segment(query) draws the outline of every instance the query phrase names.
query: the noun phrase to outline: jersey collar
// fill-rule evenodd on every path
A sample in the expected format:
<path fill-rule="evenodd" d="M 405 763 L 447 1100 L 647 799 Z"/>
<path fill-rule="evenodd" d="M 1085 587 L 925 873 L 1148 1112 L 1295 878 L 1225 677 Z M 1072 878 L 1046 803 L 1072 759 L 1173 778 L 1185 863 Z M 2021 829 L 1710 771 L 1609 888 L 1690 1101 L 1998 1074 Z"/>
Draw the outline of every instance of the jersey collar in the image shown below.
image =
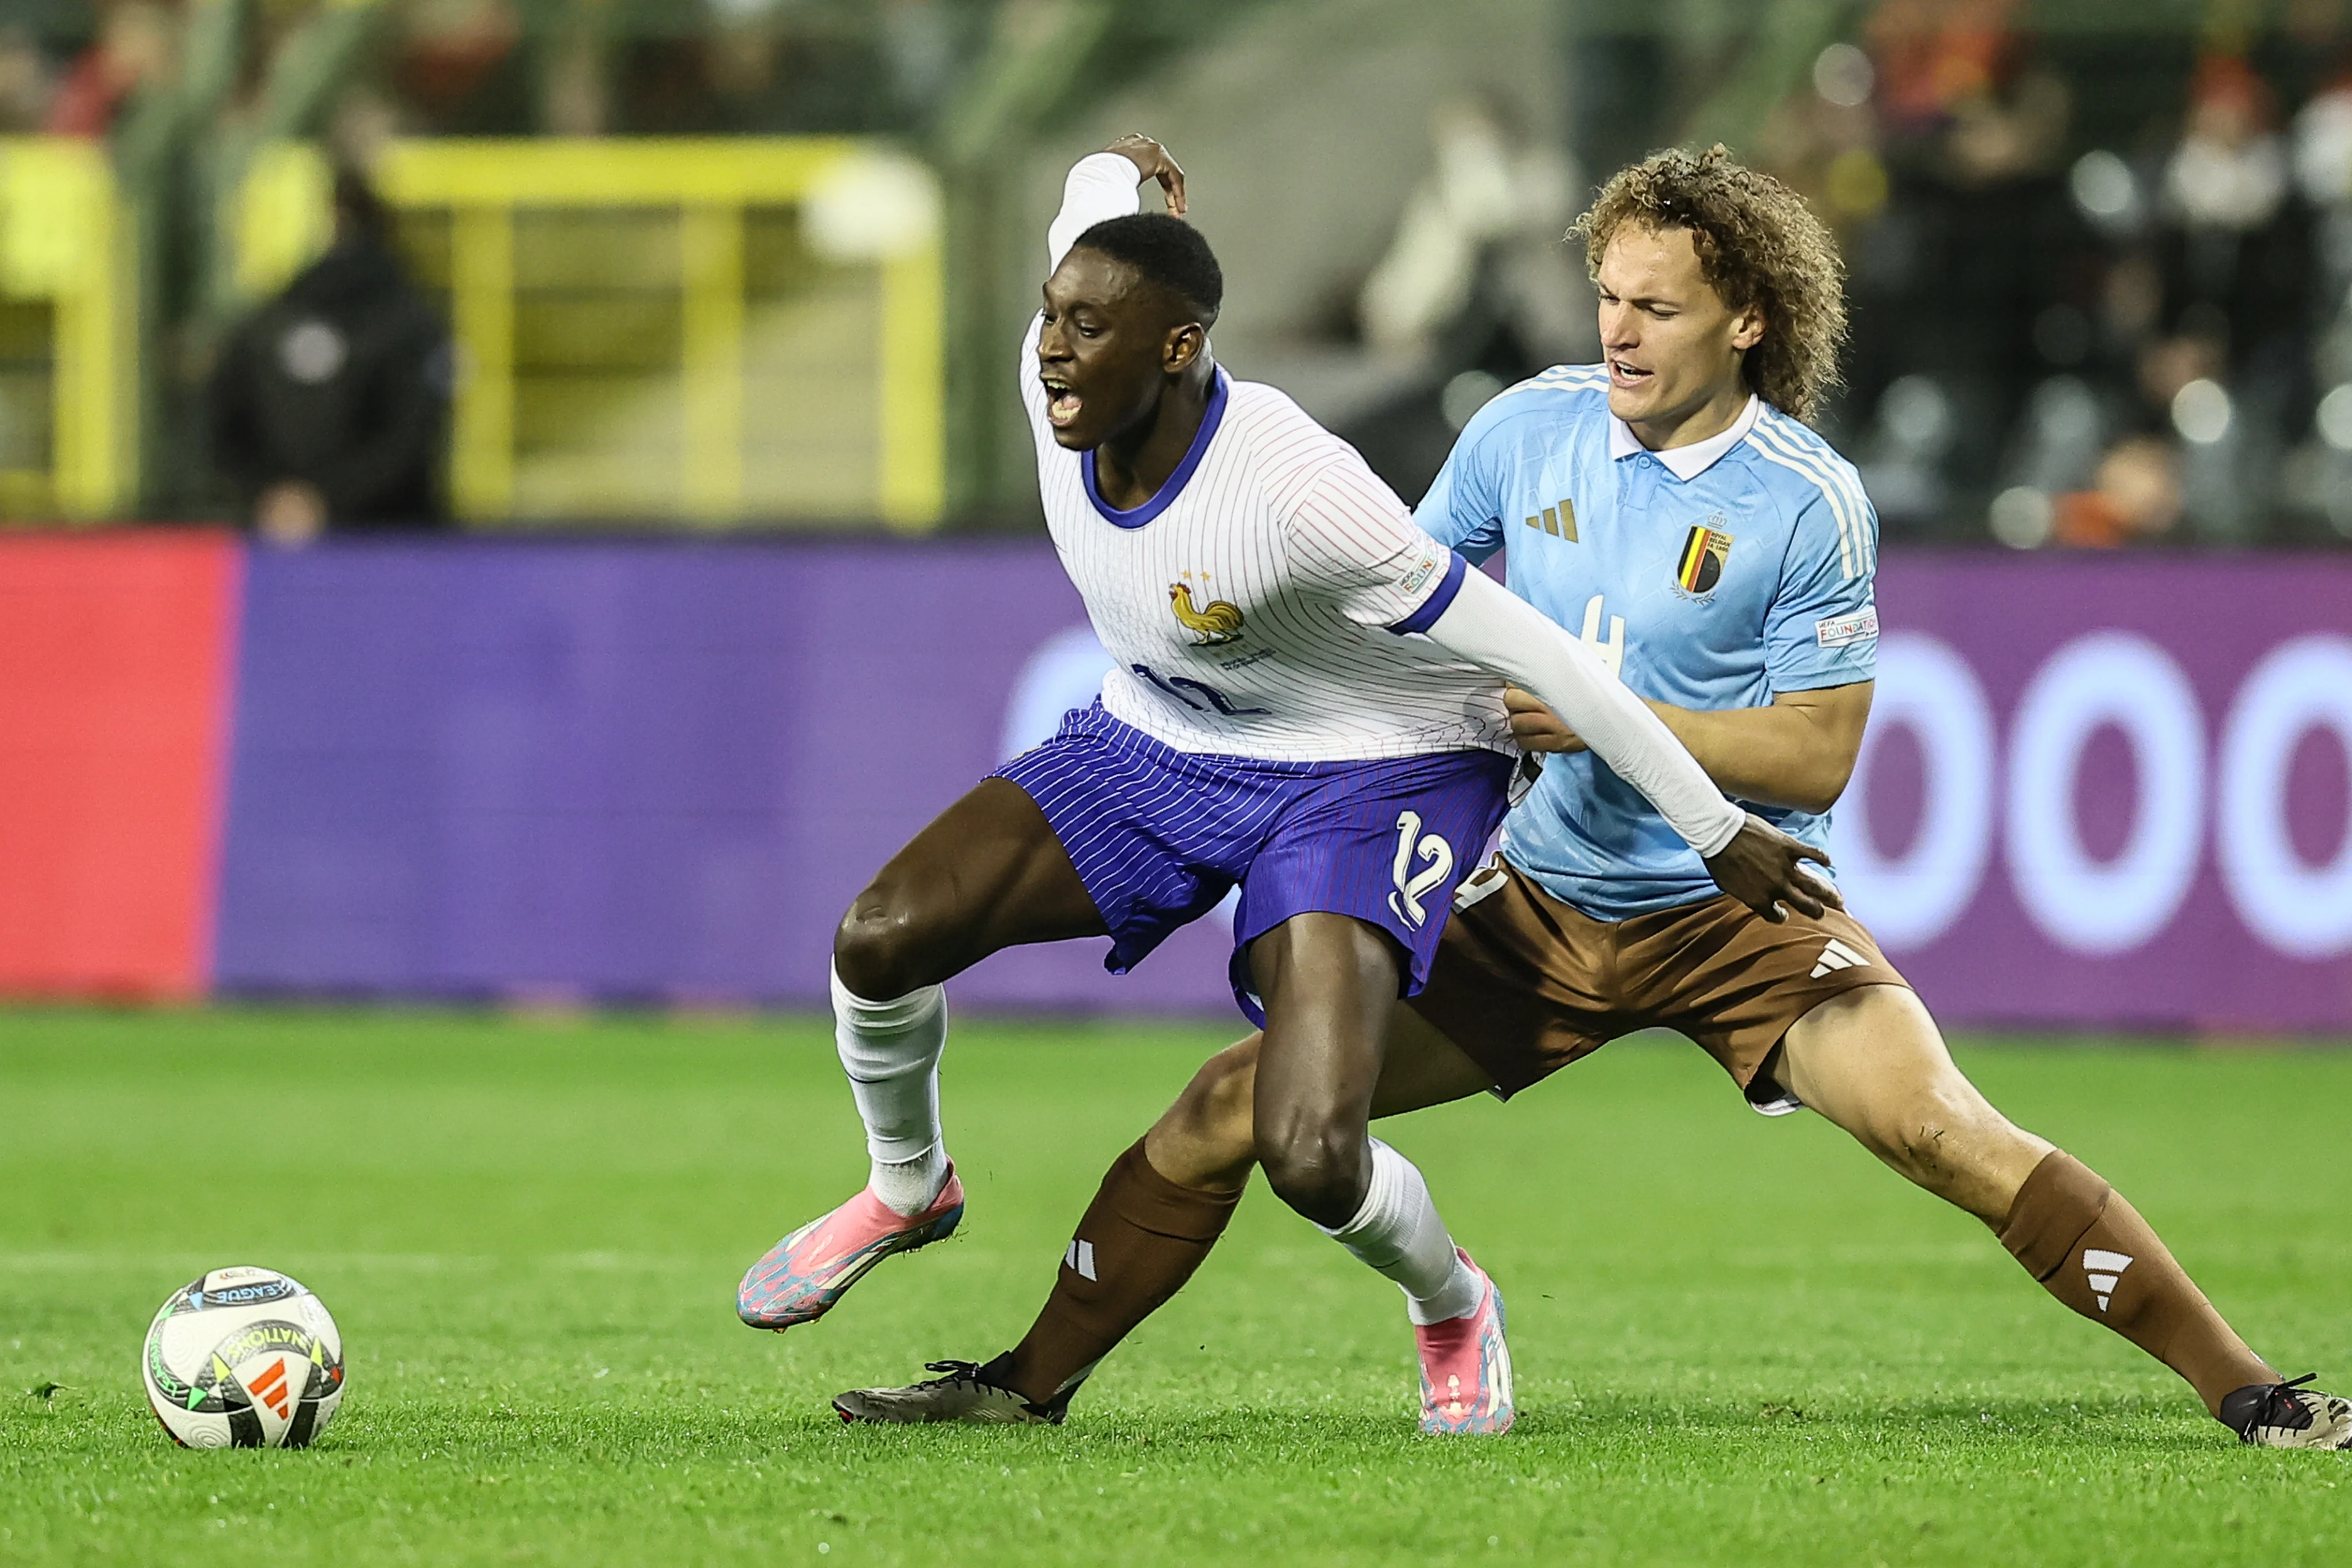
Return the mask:
<path fill-rule="evenodd" d="M 1100 516 L 1117 527 L 1132 530 L 1147 525 L 1174 502 L 1201 462 L 1220 425 L 1228 401 L 1228 378 L 1221 366 L 1215 366 L 1212 389 L 1199 427 L 1183 458 L 1152 498 L 1133 510 L 1120 511 L 1106 503 L 1097 489 L 1095 449 L 1089 448 L 1080 455 L 1085 494 Z"/>
<path fill-rule="evenodd" d="M 1695 444 L 1657 451 L 1652 454 L 1679 481 L 1689 482 L 1708 468 L 1747 437 L 1760 415 L 1760 399 L 1752 393 L 1739 416 L 1729 427 L 1712 438 Z M 1647 451 L 1626 422 L 1610 415 L 1610 448 L 1612 460 L 1631 457 Z"/>

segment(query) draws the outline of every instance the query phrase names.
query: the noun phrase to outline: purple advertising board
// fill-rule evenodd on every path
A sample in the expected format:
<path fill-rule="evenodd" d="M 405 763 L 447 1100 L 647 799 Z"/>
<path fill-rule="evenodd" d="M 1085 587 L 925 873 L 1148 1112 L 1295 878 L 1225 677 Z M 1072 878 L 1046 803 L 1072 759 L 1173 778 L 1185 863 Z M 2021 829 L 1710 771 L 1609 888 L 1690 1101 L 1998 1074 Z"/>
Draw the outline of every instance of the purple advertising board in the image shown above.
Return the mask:
<path fill-rule="evenodd" d="M 369 543 L 254 555 L 247 592 L 215 984 L 224 991 L 824 1005 L 831 932 L 851 899 L 895 849 L 1005 754 L 1007 713 L 1028 668 L 1084 615 L 1048 549 L 1025 545 Z M 1134 974 L 1117 981 L 1101 971 L 1099 942 L 1001 954 L 957 984 L 958 1005 L 1198 1012 L 1227 1006 L 1225 936 L 1213 920 L 1172 941 Z"/>
<path fill-rule="evenodd" d="M 1008 752 L 1047 733 L 1064 707 L 1088 698 L 1107 662 L 1044 543 L 383 543 L 256 554 L 247 575 L 215 981 L 225 991 L 822 1005 L 831 930 L 855 892 L 903 841 Z M 2352 563 L 2325 558 L 2042 558 L 1892 553 L 1880 569 L 1884 653 L 1875 718 L 1834 843 L 1851 901 L 1940 1015 L 1952 1024 L 2322 1032 L 2352 1027 Z M 999 954 L 955 984 L 960 1006 L 1234 1014 L 1223 979 L 1228 931 L 1213 914 L 1121 979 L 1103 973 L 1099 941 Z"/>
<path fill-rule="evenodd" d="M 2328 557 L 2012 557 L 1910 553 L 1882 562 L 1880 678 L 1861 767 L 1838 809 L 1832 843 L 1852 905 L 1940 1015 L 1969 1023 L 2341 1032 L 2352 1026 L 2352 819 L 2347 758 L 2352 752 L 2352 562 Z"/>

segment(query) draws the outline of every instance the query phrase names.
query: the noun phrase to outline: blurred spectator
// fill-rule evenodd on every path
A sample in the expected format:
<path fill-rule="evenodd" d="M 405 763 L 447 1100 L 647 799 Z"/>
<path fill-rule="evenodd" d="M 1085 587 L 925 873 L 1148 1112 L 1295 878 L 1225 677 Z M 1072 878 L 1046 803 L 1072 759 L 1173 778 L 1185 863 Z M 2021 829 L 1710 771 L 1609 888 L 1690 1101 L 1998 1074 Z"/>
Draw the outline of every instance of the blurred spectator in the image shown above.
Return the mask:
<path fill-rule="evenodd" d="M 536 129 L 520 13 L 510 0 L 413 0 L 404 10 L 402 30 L 392 47 L 391 79 L 416 128 L 436 134 L 516 134 Z"/>
<path fill-rule="evenodd" d="M 2307 211 L 2291 198 L 2290 164 L 2271 89 L 2242 57 L 2217 54 L 2200 61 L 2189 83 L 2181 136 L 2165 163 L 2159 262 L 2166 283 L 2163 330 L 2143 351 L 2138 376 L 2153 416 L 2168 422 L 2180 438 L 2187 516 L 2201 538 L 2219 542 L 2243 542 L 2268 513 L 2291 417 L 2308 404 L 2311 247 Z"/>
<path fill-rule="evenodd" d="M 55 89 L 49 62 L 37 39 L 21 27 L 0 28 L 0 133 L 16 134 L 40 131 L 47 124 Z"/>
<path fill-rule="evenodd" d="M 706 0 L 712 25 L 700 45 L 640 43 L 631 53 L 624 85 L 631 129 L 720 131 L 773 133 L 870 132 L 901 127 L 927 112 L 953 63 L 937 6 L 924 0 L 867 5 L 854 26 L 847 16 L 769 0 Z"/>
<path fill-rule="evenodd" d="M 2165 171 L 2167 197 L 2189 227 L 2238 234 L 2259 230 L 2276 215 L 2287 194 L 2287 162 L 2282 140 L 2271 130 L 2271 91 L 2243 59 L 2233 57 L 2211 57 L 2201 62 L 2192 82 L 2186 127 Z"/>
<path fill-rule="evenodd" d="M 2182 479 L 2175 449 L 2159 437 L 2143 435 L 2127 437 L 2110 449 L 2097 464 L 2092 489 L 2061 494 L 2056 501 L 2053 542 L 2074 547 L 2109 548 L 2161 538 L 2179 521 L 2183 507 Z"/>
<path fill-rule="evenodd" d="M 2095 246 L 2073 215 L 2059 172 L 2072 116 L 2073 93 L 2033 40 L 2014 30 L 2014 0 L 1882 0 L 1864 20 L 1866 51 L 1834 44 L 1815 61 L 1811 96 L 1839 110 L 1852 101 L 1874 116 L 1874 148 L 1828 109 L 1813 110 L 1814 123 L 1841 130 L 1843 143 L 1811 186 L 1848 225 L 1857 340 L 1850 374 L 1852 440 L 1891 537 L 1980 526 L 1999 474 L 2048 464 L 2019 454 L 2021 425 L 2040 411 L 2079 418 L 2079 401 L 2062 393 L 2037 400 L 2033 389 L 2053 373 L 2078 374 L 2088 349 L 2086 251 Z M 2047 447 L 2047 435 L 2027 434 L 2025 447 Z"/>
<path fill-rule="evenodd" d="M 176 53 L 176 18 L 173 11 L 147 0 L 117 0 L 103 9 L 99 37 L 70 65 L 50 101 L 46 128 L 52 134 L 100 138 L 108 132 L 121 104 L 136 91 L 163 84 L 173 75 Z"/>
<path fill-rule="evenodd" d="M 388 243 L 388 215 L 361 177 L 346 170 L 334 182 L 335 237 L 331 248 L 238 327 L 225 347 L 212 384 L 211 426 L 215 460 L 257 532 L 280 543 L 305 543 L 328 529 L 433 526 L 445 521 L 437 475 L 446 430 L 452 361 L 447 331 L 426 300 L 407 280 Z"/>
<path fill-rule="evenodd" d="M 1597 353 L 1592 299 L 1580 253 L 1560 240 L 1573 210 L 1574 175 L 1561 153 L 1533 139 L 1501 102 L 1481 96 L 1443 105 L 1432 118 L 1432 170 L 1410 193 L 1389 247 L 1368 277 L 1357 299 L 1358 324 L 1366 346 L 1388 364 L 1402 391 L 1339 426 L 1385 479 L 1405 496 L 1420 495 L 1441 467 L 1455 436 L 1479 406 L 1507 385 L 1549 365 Z"/>
<path fill-rule="evenodd" d="M 1365 340 L 1381 352 L 1424 351 L 1450 327 L 1457 325 L 1482 284 L 1496 296 L 1496 303 L 1535 345 L 1574 334 L 1575 329 L 1557 318 L 1561 296 L 1559 238 L 1570 216 L 1570 174 L 1555 150 L 1531 142 L 1490 100 L 1470 100 L 1442 106 L 1432 121 L 1433 169 L 1410 194 L 1391 245 L 1362 287 L 1359 309 Z M 1481 262 L 1491 264 L 1493 276 L 1481 279 Z"/>

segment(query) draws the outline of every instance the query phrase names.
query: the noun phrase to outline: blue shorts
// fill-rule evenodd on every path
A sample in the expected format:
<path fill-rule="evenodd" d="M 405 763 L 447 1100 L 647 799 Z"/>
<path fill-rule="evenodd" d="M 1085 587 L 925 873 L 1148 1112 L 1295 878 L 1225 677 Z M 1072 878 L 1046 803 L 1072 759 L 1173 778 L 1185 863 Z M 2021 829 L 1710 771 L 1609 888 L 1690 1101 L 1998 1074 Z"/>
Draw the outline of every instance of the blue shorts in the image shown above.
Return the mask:
<path fill-rule="evenodd" d="M 1377 762 L 1290 763 L 1179 752 L 1097 707 L 1068 712 L 1057 735 L 996 770 L 1035 799 L 1074 864 L 1112 937 L 1106 968 L 1126 973 L 1172 931 L 1212 910 L 1237 883 L 1242 889 L 1229 975 L 1237 1004 L 1256 1025 L 1265 1023 L 1245 954 L 1254 939 L 1300 913 L 1325 911 L 1349 915 L 1389 932 L 1407 958 L 1401 995 L 1415 995 L 1423 986 L 1458 879 L 1475 868 L 1505 811 L 1513 761 L 1490 750 L 1457 750 Z"/>

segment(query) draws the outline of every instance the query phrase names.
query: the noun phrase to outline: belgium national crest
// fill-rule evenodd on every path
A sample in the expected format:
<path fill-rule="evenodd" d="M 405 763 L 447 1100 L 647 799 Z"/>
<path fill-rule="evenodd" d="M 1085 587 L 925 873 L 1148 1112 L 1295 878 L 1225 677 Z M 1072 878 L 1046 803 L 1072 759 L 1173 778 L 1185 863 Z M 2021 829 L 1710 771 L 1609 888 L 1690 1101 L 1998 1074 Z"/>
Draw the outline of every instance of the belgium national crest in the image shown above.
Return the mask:
<path fill-rule="evenodd" d="M 1713 525 L 1722 520 L 1718 517 L 1709 519 L 1709 525 L 1692 526 L 1679 555 L 1676 571 L 1676 584 L 1687 594 L 1703 596 L 1717 586 L 1734 537 Z"/>

